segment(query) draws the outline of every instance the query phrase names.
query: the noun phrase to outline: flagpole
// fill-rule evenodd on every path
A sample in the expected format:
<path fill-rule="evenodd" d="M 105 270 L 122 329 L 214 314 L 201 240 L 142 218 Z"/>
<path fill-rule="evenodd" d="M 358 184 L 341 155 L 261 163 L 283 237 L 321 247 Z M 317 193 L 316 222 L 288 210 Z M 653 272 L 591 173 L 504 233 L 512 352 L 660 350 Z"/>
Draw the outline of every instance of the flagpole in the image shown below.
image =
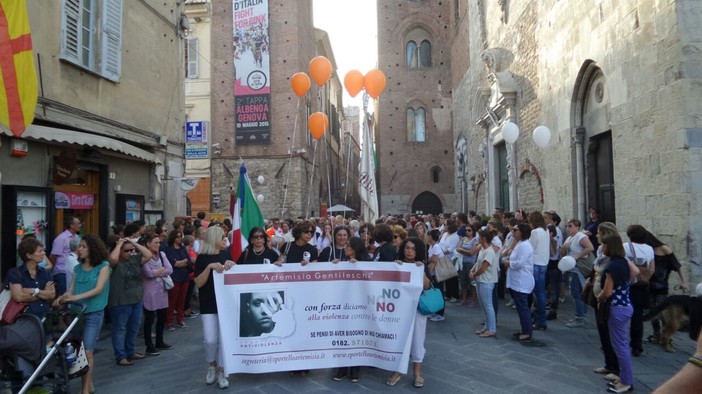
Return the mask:
<path fill-rule="evenodd" d="M 296 131 L 298 126 L 299 112 L 301 97 L 298 97 L 297 108 L 295 118 L 294 127 L 291 145 L 289 156 L 288 166 L 286 176 L 286 180 L 284 186 L 284 200 L 282 205 L 281 214 L 281 220 L 284 215 L 285 217 L 285 212 L 288 190 L 289 181 L 292 163 L 292 160 L 295 142 Z"/>

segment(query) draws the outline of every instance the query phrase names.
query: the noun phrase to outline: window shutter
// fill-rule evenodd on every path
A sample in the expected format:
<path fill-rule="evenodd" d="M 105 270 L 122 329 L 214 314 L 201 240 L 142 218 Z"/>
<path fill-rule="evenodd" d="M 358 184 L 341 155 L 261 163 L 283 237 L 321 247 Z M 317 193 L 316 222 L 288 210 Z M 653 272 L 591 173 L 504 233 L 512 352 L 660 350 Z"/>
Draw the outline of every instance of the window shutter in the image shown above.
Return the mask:
<path fill-rule="evenodd" d="M 194 79 L 199 78 L 199 59 L 198 55 L 199 49 L 199 42 L 197 38 L 187 39 L 187 78 Z"/>
<path fill-rule="evenodd" d="M 75 63 L 79 63 L 79 49 L 81 46 L 80 26 L 81 0 L 64 0 L 62 10 L 61 32 L 60 53 L 60 57 Z"/>
<path fill-rule="evenodd" d="M 101 65 L 100 74 L 107 79 L 118 82 L 121 74 L 121 53 L 122 31 L 122 9 L 123 7 L 122 0 L 105 0 L 103 4 L 101 47 Z"/>

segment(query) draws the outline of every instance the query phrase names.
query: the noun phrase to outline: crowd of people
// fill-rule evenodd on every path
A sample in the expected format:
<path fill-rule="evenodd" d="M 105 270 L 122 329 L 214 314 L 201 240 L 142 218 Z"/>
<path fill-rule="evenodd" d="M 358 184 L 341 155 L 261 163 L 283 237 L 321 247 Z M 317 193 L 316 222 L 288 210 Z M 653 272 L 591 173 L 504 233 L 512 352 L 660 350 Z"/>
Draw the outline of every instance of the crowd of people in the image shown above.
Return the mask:
<path fill-rule="evenodd" d="M 128 368 L 136 361 L 174 347 L 164 341 L 164 331 L 187 328 L 186 319 L 199 316 L 203 327 L 205 358 L 209 364 L 205 381 L 225 389 L 230 384 L 223 370 L 213 273 L 226 271 L 238 264 L 270 264 L 330 262 L 385 261 L 416 264 L 425 268 L 424 289 L 434 286 L 441 290 L 447 302 L 471 307 L 480 306 L 485 322 L 474 331 L 481 338 L 496 338 L 499 305 L 509 298 L 506 306 L 516 309 L 520 324 L 512 339 L 525 343 L 535 340 L 534 331 L 548 330 L 548 322 L 556 319 L 568 287 L 575 303 L 575 314 L 566 326 L 575 330 L 586 325 L 589 304 L 593 309 L 604 356 L 603 365 L 592 370 L 603 375 L 613 393 L 633 391 L 632 359 L 643 352 L 643 311 L 663 302 L 668 293 L 670 272 L 679 274 L 681 290 L 687 291 L 687 279 L 671 248 L 639 224 L 620 230 L 613 223 L 600 221 L 597 209 L 590 209 L 590 220 L 584 225 L 577 219 L 568 220 L 564 232 L 557 212 L 495 212 L 486 218 L 474 214 L 386 216 L 371 224 L 338 217 L 284 219 L 273 218 L 248 233 L 248 245 L 234 262 L 229 249 L 232 235 L 230 220 L 206 222 L 204 212 L 192 221 L 176 220 L 169 226 L 164 220 L 147 227 L 142 221 L 114 227 L 114 233 L 105 242 L 93 234 L 82 234 L 79 217 L 65 217 L 64 230 L 54 241 L 48 258 L 41 242 L 29 236 L 17 248 L 24 265 L 10 271 L 5 284 L 17 301 L 29 303 L 28 312 L 43 317 L 51 306 L 59 307 L 68 302 L 85 303 L 82 337 L 91 372 L 83 376 L 82 393 L 92 393 L 93 350 L 103 322 L 110 322 L 115 363 Z M 427 319 L 437 323 L 448 318 L 444 308 L 431 316 L 416 314 L 410 354 L 416 388 L 423 387 L 422 366 Z M 276 324 L 270 324 L 269 307 L 252 293 L 244 306 L 255 319 L 241 324 L 242 336 L 270 335 Z M 448 258 L 453 263 L 458 275 L 445 280 L 437 280 L 436 267 Z M 333 379 L 359 381 L 361 366 L 337 369 Z M 649 342 L 661 341 L 661 321 L 653 321 Z M 403 376 L 398 371 L 389 376 L 385 383 L 393 387 Z M 194 292 L 198 293 L 199 313 L 190 308 Z M 141 329 L 145 351 L 139 353 L 136 342 Z M 630 242 L 624 243 L 619 233 L 624 229 Z M 268 297 L 284 304 L 283 297 Z M 293 371 L 298 375 L 306 375 L 309 371 Z"/>

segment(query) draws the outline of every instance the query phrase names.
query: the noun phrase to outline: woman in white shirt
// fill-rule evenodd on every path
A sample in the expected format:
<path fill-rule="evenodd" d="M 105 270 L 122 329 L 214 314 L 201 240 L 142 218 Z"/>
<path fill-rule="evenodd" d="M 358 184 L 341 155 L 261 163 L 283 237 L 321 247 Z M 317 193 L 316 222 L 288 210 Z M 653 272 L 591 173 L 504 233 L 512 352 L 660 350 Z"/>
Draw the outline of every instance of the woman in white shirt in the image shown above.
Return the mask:
<path fill-rule="evenodd" d="M 642 273 L 651 273 L 655 272 L 655 253 L 652 247 L 647 244 L 648 232 L 643 226 L 635 224 L 628 227 L 627 232 L 630 242 L 623 244 L 627 259 L 632 260 Z M 630 290 L 630 300 L 633 307 L 633 315 L 631 319 L 630 336 L 630 345 L 632 349 L 632 355 L 638 358 L 643 351 L 643 310 L 648 308 L 650 295 L 649 292 L 648 280 L 645 284 L 637 283 L 632 283 Z"/>
<path fill-rule="evenodd" d="M 458 227 L 456 223 L 453 219 L 447 219 L 444 227 L 446 231 L 443 233 L 439 244 L 444 254 L 449 257 L 453 256 L 454 252 L 460 241 L 460 238 L 457 233 Z M 459 295 L 458 277 L 454 277 L 446 280 L 444 283 L 446 296 L 449 302 L 454 303 L 458 301 Z"/>
<path fill-rule="evenodd" d="M 430 274 L 430 278 L 435 287 L 441 290 L 444 296 L 442 287 L 439 282 L 437 282 L 434 274 L 434 270 L 440 256 L 442 256 L 443 252 L 439 244 L 440 232 L 437 228 L 429 231 L 428 236 L 429 243 L 428 256 L 428 270 Z M 445 307 L 428 318 L 432 321 L 444 321 L 444 317 Z"/>
<path fill-rule="evenodd" d="M 508 259 L 509 271 L 507 286 L 511 291 L 512 298 L 515 302 L 516 307 L 519 317 L 521 327 L 521 331 L 514 334 L 514 339 L 520 342 L 531 342 L 532 338 L 532 325 L 531 316 L 528 304 L 528 298 L 534 288 L 533 263 L 533 248 L 528 241 L 531 234 L 531 229 L 527 224 L 521 223 L 511 229 L 516 243 Z"/>
<path fill-rule="evenodd" d="M 479 241 L 482 248 L 479 253 L 477 260 L 470 273 L 470 278 L 477 281 L 477 289 L 479 301 L 485 315 L 485 322 L 484 327 L 475 333 L 482 338 L 496 337 L 496 318 L 493 303 L 493 291 L 498 280 L 497 258 L 494 250 L 491 246 L 491 240 L 494 234 L 487 230 L 481 230 L 479 233 Z"/>

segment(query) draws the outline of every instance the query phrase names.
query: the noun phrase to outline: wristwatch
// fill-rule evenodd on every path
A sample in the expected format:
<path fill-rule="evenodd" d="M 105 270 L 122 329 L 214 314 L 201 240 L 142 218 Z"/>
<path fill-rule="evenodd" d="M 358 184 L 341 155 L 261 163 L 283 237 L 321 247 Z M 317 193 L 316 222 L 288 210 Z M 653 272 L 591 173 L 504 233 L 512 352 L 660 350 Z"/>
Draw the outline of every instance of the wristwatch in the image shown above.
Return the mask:
<path fill-rule="evenodd" d="M 40 289 L 38 288 L 34 288 L 34 290 L 32 296 L 36 296 L 35 297 L 40 293 Z"/>

